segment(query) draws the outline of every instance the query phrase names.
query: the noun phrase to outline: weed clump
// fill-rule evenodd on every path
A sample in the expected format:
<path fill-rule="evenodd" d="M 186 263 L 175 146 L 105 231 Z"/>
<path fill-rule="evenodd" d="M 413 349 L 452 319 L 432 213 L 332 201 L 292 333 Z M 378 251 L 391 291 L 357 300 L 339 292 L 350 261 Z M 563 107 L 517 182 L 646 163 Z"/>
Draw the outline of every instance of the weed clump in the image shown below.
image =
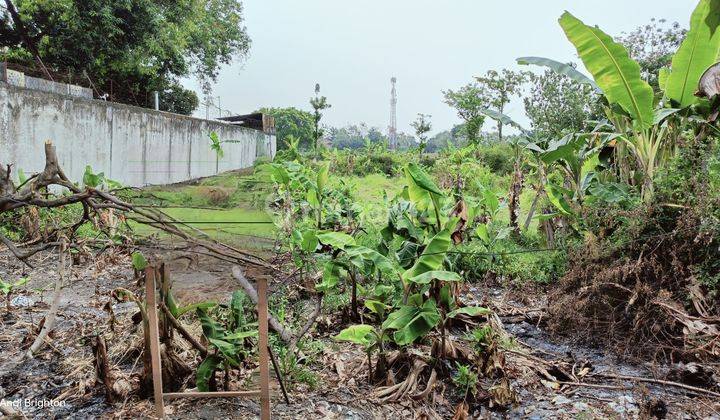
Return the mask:
<path fill-rule="evenodd" d="M 708 172 L 697 171 L 696 159 L 681 155 L 669 168 L 657 184 L 657 196 L 652 204 L 645 206 L 638 205 L 631 209 L 604 208 L 602 217 L 589 213 L 586 221 L 594 221 L 585 245 L 570 254 L 571 267 L 549 298 L 551 318 L 550 329 L 557 334 L 569 334 L 584 340 L 617 348 L 620 354 L 639 356 L 648 355 L 667 361 L 707 359 L 720 354 L 720 345 L 708 338 L 717 333 L 720 305 L 718 301 L 720 270 L 720 199 L 718 193 L 718 173 L 710 166 Z M 681 196 L 685 205 L 672 204 Z"/>

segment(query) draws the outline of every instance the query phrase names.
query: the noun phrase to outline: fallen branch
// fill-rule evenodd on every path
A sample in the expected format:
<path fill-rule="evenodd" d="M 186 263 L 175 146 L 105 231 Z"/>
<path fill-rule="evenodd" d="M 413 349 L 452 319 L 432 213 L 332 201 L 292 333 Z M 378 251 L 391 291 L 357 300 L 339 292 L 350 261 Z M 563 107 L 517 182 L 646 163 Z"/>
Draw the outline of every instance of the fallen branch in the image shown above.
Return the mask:
<path fill-rule="evenodd" d="M 651 383 L 670 386 L 683 389 L 692 392 L 703 395 L 713 396 L 720 399 L 720 393 L 697 387 L 676 382 L 650 378 L 620 375 L 598 373 L 594 373 L 590 376 L 612 379 L 639 382 Z"/>
<path fill-rule="evenodd" d="M 120 199 L 110 191 L 104 191 L 89 187 L 81 189 L 67 178 L 59 164 L 55 148 L 49 140 L 45 145 L 45 167 L 43 171 L 33 176 L 17 189 L 10 178 L 10 166 L 6 169 L 0 167 L 0 213 L 12 211 L 26 207 L 55 208 L 77 203 L 83 204 L 83 214 L 80 220 L 68 228 L 69 236 L 71 241 L 75 232 L 82 224 L 92 220 L 102 220 L 103 211 L 114 209 L 124 214 L 126 219 L 151 226 L 184 240 L 189 243 L 207 249 L 214 257 L 230 259 L 234 263 L 249 264 L 274 270 L 274 266 L 259 257 L 235 247 L 214 240 L 205 233 L 168 215 L 159 209 L 138 206 Z M 0 236 L 0 241 L 7 246 L 14 256 L 27 264 L 25 260 L 34 254 L 56 244 L 48 244 L 23 252 L 7 238 Z M 51 193 L 52 186 L 70 191 L 66 194 L 57 197 Z"/>
<path fill-rule="evenodd" d="M 233 266 L 232 271 L 234 278 L 239 281 L 241 286 L 254 304 L 258 305 L 258 295 L 256 290 L 244 275 L 240 267 L 238 266 Z M 292 343 L 293 337 L 293 333 L 286 328 L 269 313 L 268 316 L 268 323 L 272 329 L 276 331 L 284 342 L 289 345 Z"/>
<path fill-rule="evenodd" d="M 41 330 L 31 346 L 28 350 L 25 355 L 26 358 L 33 358 L 34 354 L 40 349 L 49 333 L 54 327 L 56 319 L 56 315 L 58 310 L 62 294 L 62 289 L 65 276 L 65 263 L 66 245 L 64 241 L 60 247 L 60 254 L 58 266 L 58 276 L 55 283 L 54 297 L 51 306 L 46 313 Z"/>
<path fill-rule="evenodd" d="M 51 242 L 45 243 L 39 246 L 35 247 L 23 252 L 18 249 L 13 242 L 6 237 L 0 233 L 0 242 L 3 243 L 14 256 L 25 264 L 30 268 L 34 268 L 31 264 L 27 262 L 27 259 L 39 252 L 52 247 L 60 245 L 60 242 Z"/>
<path fill-rule="evenodd" d="M 320 314 L 322 307 L 322 299 L 323 295 L 318 292 L 317 297 L 316 306 L 313 312 L 309 317 L 302 329 L 294 336 L 289 346 L 289 350 L 292 352 L 296 348 L 297 344 L 300 340 L 310 329 L 315 323 L 317 319 Z"/>
<path fill-rule="evenodd" d="M 167 307 L 164 302 L 160 302 L 159 305 L 161 309 L 165 314 L 166 318 L 175 329 L 180 333 L 183 338 L 191 344 L 194 348 L 198 350 L 203 357 L 208 356 L 208 349 L 204 346 L 191 335 L 179 321 L 175 318 Z"/>
<path fill-rule="evenodd" d="M 627 390 L 631 388 L 624 386 L 611 385 L 580 382 L 575 382 L 557 381 L 558 384 L 571 386 L 584 387 L 603 389 L 620 390 Z"/>

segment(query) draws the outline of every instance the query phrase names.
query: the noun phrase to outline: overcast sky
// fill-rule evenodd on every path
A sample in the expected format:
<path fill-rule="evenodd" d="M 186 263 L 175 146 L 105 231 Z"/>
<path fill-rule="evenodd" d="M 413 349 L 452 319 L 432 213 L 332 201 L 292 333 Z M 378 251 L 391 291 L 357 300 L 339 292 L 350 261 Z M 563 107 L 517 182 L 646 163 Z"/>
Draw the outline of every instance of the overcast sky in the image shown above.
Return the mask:
<path fill-rule="evenodd" d="M 631 30 L 655 17 L 679 22 L 686 27 L 697 0 L 449 0 L 445 1 L 415 0 L 244 0 L 246 25 L 253 44 L 245 63 L 235 63 L 223 69 L 214 90 L 214 96 L 220 96 L 220 107 L 242 114 L 264 106 L 310 108 L 308 102 L 317 81 L 332 107 L 325 113 L 324 122 L 334 126 L 363 122 L 385 129 L 389 123 L 390 77 L 398 77 L 398 130 L 411 133 L 410 123 L 418 113 L 432 114 L 433 132 L 445 130 L 460 122 L 451 108 L 442 102 L 442 90 L 461 86 L 489 69 L 516 68 L 515 58 L 522 56 L 543 56 L 563 61 L 576 61 L 574 49 L 564 35 L 556 20 L 567 9 L 586 23 L 597 25 L 612 36 Z M 519 121 L 526 122 L 521 102 L 515 101 L 507 112 Z M 188 79 L 186 86 L 199 91 L 197 84 Z M 203 108 L 197 115 L 206 114 Z"/>

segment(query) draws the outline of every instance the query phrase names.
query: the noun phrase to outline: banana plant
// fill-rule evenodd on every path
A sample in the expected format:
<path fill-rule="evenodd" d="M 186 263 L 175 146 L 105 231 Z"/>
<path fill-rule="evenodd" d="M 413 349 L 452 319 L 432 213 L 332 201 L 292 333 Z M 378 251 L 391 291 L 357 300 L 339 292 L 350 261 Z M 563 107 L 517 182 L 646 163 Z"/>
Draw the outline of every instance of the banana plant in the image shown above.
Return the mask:
<path fill-rule="evenodd" d="M 600 157 L 601 151 L 613 138 L 612 136 L 588 134 L 569 134 L 561 139 L 549 143 L 548 147 L 541 155 L 541 160 L 548 166 L 552 165 L 559 168 L 563 171 L 565 178 L 572 186 L 572 199 L 581 203 L 586 192 L 597 173 L 597 169 L 601 166 Z"/>
<path fill-rule="evenodd" d="M 385 347 L 384 343 L 391 340 L 386 329 L 381 326 L 375 327 L 371 325 L 361 324 L 348 327 L 333 338 L 338 341 L 345 341 L 360 345 L 364 347 L 368 360 L 368 382 L 372 384 L 374 375 L 373 374 L 372 354 L 375 350 L 379 353 L 377 363 L 376 376 L 380 378 L 384 376 L 386 368 Z M 381 323 L 384 321 L 385 314 L 389 306 L 379 301 L 369 300 L 365 302 L 365 307 L 378 316 Z"/>
<path fill-rule="evenodd" d="M 559 22 L 567 37 L 573 44 L 586 68 L 593 77 L 595 83 L 607 101 L 606 113 L 620 139 L 627 147 L 642 172 L 642 196 L 647 203 L 653 196 L 653 181 L 657 168 L 662 167 L 674 151 L 673 140 L 677 135 L 669 121 L 670 116 L 676 114 L 688 116 L 693 114 L 692 108 L 706 101 L 694 95 L 701 76 L 717 59 L 720 52 L 720 4 L 719 0 L 700 0 L 692 15 L 688 35 L 672 58 L 672 70 L 662 69 L 659 75 L 660 86 L 664 93 L 664 100 L 657 101 L 649 84 L 642 79 L 639 65 L 629 55 L 626 49 L 597 27 L 588 26 L 568 12 L 562 15 Z M 535 57 L 525 57 L 518 60 L 520 64 L 542 65 L 580 81 L 584 78 L 567 66 L 552 60 Z"/>
<path fill-rule="evenodd" d="M 525 223 L 525 229 L 528 228 L 537 204 L 541 197 L 546 194 L 546 170 L 544 161 L 538 157 L 546 151 L 539 146 L 545 142 L 532 132 L 526 129 L 505 114 L 489 109 L 484 109 L 480 111 L 487 116 L 500 122 L 504 125 L 510 125 L 519 130 L 523 135 L 512 143 L 515 155 L 514 171 L 508 199 L 508 208 L 510 216 L 510 225 L 516 235 L 520 232 L 519 220 L 520 214 L 520 208 L 519 201 L 523 186 L 522 157 L 522 151 L 527 150 L 533 153 L 537 159 L 538 170 L 540 180 L 536 188 L 536 194 L 532 206 Z M 526 64 L 533 63 L 541 63 L 556 69 L 574 79 L 583 80 L 583 75 L 570 66 L 564 67 L 559 63 L 552 60 L 533 57 L 524 57 L 522 63 Z M 585 78 L 584 83 L 590 84 L 589 79 Z"/>
<path fill-rule="evenodd" d="M 332 258 L 324 264 L 322 280 L 315 288 L 323 293 L 335 288 L 342 278 L 350 278 L 351 294 L 351 309 L 354 316 L 359 319 L 358 294 L 358 284 L 359 276 L 380 278 L 384 276 L 392 279 L 397 275 L 394 266 L 389 259 L 373 249 L 358 245 L 353 237 L 342 232 L 315 232 L 304 234 L 316 237 L 308 246 L 328 251 Z"/>
<path fill-rule="evenodd" d="M 449 220 L 444 229 L 436 234 L 429 242 L 419 257 L 412 266 L 401 275 L 405 292 L 404 303 L 398 309 L 391 313 L 383 324 L 383 329 L 394 330 L 393 339 L 398 345 L 407 345 L 424 336 L 439 324 L 442 318 L 441 310 L 447 310 L 442 306 L 438 308 L 437 302 L 441 301 L 442 296 L 451 296 L 450 289 L 448 283 L 461 281 L 461 277 L 457 273 L 443 270 L 447 254 L 452 244 L 451 235 L 458 221 L 457 217 Z M 424 298 L 425 292 L 428 292 L 428 299 Z"/>
<path fill-rule="evenodd" d="M 402 243 L 394 253 L 401 267 L 406 269 L 410 267 L 413 263 L 421 249 L 426 236 L 425 223 L 415 223 L 422 220 L 420 214 L 411 202 L 400 197 L 396 197 L 391 204 L 385 196 L 385 202 L 388 209 L 388 221 L 385 227 L 381 231 L 381 242 L 379 251 L 386 256 L 390 255 L 393 240 L 396 236 L 402 239 Z"/>
<path fill-rule="evenodd" d="M 311 207 L 312 207 L 316 217 L 317 228 L 321 230 L 323 222 L 323 203 L 326 192 L 326 188 L 329 178 L 329 162 L 326 162 L 321 165 L 317 172 L 314 183 L 310 182 L 308 183 L 307 200 Z"/>
<path fill-rule="evenodd" d="M 228 314 L 222 314 L 215 312 L 216 317 L 211 316 L 207 308 L 201 307 L 196 307 L 196 313 L 201 322 L 203 334 L 214 352 L 208 354 L 198 367 L 196 378 L 196 385 L 199 391 L 204 392 L 210 391 L 214 384 L 215 372 L 222 367 L 227 373 L 231 367 L 239 367 L 243 359 L 248 356 L 247 339 L 257 336 L 257 322 L 251 322 L 245 317 L 244 308 L 247 298 L 243 292 L 237 291 L 233 293 Z"/>
<path fill-rule="evenodd" d="M 432 208 L 435 219 L 435 225 L 436 231 L 441 230 L 442 222 L 441 212 L 443 203 L 445 196 L 429 175 L 416 164 L 411 162 L 405 167 L 405 176 L 407 184 L 407 195 L 409 199 L 419 211 L 428 211 Z"/>

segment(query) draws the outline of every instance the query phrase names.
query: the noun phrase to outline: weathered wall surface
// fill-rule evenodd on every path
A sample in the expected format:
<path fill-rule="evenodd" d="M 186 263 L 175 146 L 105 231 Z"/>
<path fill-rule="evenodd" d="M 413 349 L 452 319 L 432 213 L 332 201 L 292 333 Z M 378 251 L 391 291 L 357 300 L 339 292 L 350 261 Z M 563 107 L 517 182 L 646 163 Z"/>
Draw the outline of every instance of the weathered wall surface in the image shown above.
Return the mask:
<path fill-rule="evenodd" d="M 55 144 L 61 165 L 71 180 L 81 180 L 87 164 L 96 172 L 104 172 L 106 176 L 129 186 L 172 183 L 210 175 L 229 170 L 250 167 L 258 157 L 272 157 L 276 153 L 275 137 L 259 131 L 222 123 L 103 101 L 86 99 L 22 88 L 0 83 L 0 164 L 13 163 L 15 170 L 21 169 L 27 174 L 39 171 L 44 167 L 43 144 L 48 139 Z M 223 143 L 224 157 L 218 161 L 215 153 L 210 147 L 209 134 L 212 130 L 216 132 Z"/>

